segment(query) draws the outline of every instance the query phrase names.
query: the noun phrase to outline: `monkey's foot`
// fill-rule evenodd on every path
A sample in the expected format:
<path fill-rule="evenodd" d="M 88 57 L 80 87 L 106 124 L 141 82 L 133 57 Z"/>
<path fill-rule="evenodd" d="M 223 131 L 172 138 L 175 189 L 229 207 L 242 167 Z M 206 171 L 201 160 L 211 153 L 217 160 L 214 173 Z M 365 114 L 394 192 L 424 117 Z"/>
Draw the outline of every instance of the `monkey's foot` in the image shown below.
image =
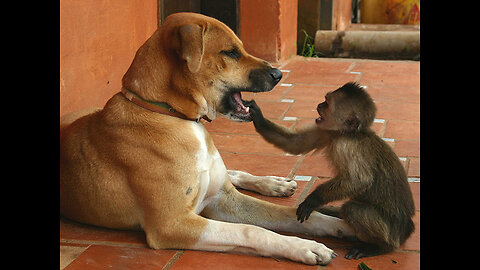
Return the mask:
<path fill-rule="evenodd" d="M 386 253 L 385 250 L 376 245 L 364 243 L 361 243 L 349 249 L 349 251 L 345 256 L 346 259 L 358 259 L 364 257 L 369 257 L 378 255 Z"/>

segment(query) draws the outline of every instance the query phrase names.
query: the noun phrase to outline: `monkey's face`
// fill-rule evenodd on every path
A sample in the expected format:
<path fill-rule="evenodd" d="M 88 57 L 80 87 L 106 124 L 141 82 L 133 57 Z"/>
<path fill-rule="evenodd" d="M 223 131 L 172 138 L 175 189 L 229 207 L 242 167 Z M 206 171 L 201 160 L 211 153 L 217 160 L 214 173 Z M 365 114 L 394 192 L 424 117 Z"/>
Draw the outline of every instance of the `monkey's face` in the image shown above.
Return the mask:
<path fill-rule="evenodd" d="M 324 102 L 318 104 L 317 109 L 320 117 L 316 119 L 317 125 L 322 129 L 329 130 L 333 130 L 345 132 L 355 132 L 370 127 L 375 117 L 376 107 L 370 96 L 361 88 L 355 83 L 348 83 L 340 88 L 332 92 L 326 94 Z"/>
<path fill-rule="evenodd" d="M 317 125 L 321 128 L 327 130 L 332 130 L 336 129 L 335 117 L 334 113 L 335 101 L 334 93 L 330 92 L 325 96 L 325 101 L 317 105 L 317 111 L 319 115 L 319 117 L 315 120 Z"/>
<path fill-rule="evenodd" d="M 327 93 L 325 97 L 325 101 L 317 105 L 317 110 L 319 117 L 315 120 L 318 127 L 325 130 L 337 130 L 342 131 L 349 128 L 346 124 L 354 113 L 353 106 L 345 96 L 337 90 L 336 91 Z"/>
<path fill-rule="evenodd" d="M 317 111 L 319 115 L 319 117 L 315 119 L 316 124 L 319 125 L 323 125 L 326 119 L 325 114 L 327 113 L 324 111 L 328 110 L 326 108 L 328 105 L 326 101 L 323 102 L 317 105 Z"/>

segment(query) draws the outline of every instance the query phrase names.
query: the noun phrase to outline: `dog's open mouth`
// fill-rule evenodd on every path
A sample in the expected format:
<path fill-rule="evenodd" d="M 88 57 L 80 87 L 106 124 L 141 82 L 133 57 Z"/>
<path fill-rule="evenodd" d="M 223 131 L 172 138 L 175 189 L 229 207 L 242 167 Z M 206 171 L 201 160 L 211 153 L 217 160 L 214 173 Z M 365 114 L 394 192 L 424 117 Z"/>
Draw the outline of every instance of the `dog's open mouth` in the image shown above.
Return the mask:
<path fill-rule="evenodd" d="M 252 120 L 251 117 L 248 105 L 246 106 L 249 102 L 242 99 L 241 92 L 234 91 L 227 98 L 229 107 L 231 108 L 230 111 L 230 115 L 229 115 L 232 120 L 235 120 L 247 122 Z"/>
<path fill-rule="evenodd" d="M 234 109 L 234 113 L 236 114 L 249 115 L 249 107 L 245 107 L 244 102 L 241 98 L 241 92 L 234 92 L 230 97 L 232 101 L 232 106 Z"/>

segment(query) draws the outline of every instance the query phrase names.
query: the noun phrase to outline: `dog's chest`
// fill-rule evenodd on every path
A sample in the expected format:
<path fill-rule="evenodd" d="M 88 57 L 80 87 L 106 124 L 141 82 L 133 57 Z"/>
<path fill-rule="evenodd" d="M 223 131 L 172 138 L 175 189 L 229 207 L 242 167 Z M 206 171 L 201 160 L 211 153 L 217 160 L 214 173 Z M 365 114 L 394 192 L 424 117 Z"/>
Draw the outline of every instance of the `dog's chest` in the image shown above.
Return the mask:
<path fill-rule="evenodd" d="M 197 178 L 199 188 L 198 195 L 195 207 L 195 212 L 199 214 L 209 202 L 214 199 L 214 196 L 218 194 L 221 187 L 223 186 L 227 172 L 226 173 L 226 168 L 220 155 L 217 149 L 213 146 L 213 142 L 207 143 L 207 140 L 211 138 L 207 136 L 206 131 L 202 124 L 194 122 L 192 122 L 193 126 L 193 132 L 198 140 L 199 144 L 199 148 L 195 155 L 196 160 Z M 208 145 L 211 145 L 209 150 Z"/>

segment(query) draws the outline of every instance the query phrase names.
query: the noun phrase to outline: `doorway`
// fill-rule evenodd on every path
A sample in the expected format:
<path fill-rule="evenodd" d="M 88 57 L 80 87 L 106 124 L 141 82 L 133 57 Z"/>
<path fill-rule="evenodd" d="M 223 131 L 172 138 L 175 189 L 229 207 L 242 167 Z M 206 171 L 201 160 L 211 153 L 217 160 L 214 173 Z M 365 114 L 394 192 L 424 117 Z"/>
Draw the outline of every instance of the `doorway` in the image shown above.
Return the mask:
<path fill-rule="evenodd" d="M 238 0 L 199 0 L 159 0 L 159 25 L 161 25 L 166 17 L 171 14 L 181 12 L 194 12 L 203 14 L 215 18 L 228 26 L 239 36 L 238 9 Z"/>

